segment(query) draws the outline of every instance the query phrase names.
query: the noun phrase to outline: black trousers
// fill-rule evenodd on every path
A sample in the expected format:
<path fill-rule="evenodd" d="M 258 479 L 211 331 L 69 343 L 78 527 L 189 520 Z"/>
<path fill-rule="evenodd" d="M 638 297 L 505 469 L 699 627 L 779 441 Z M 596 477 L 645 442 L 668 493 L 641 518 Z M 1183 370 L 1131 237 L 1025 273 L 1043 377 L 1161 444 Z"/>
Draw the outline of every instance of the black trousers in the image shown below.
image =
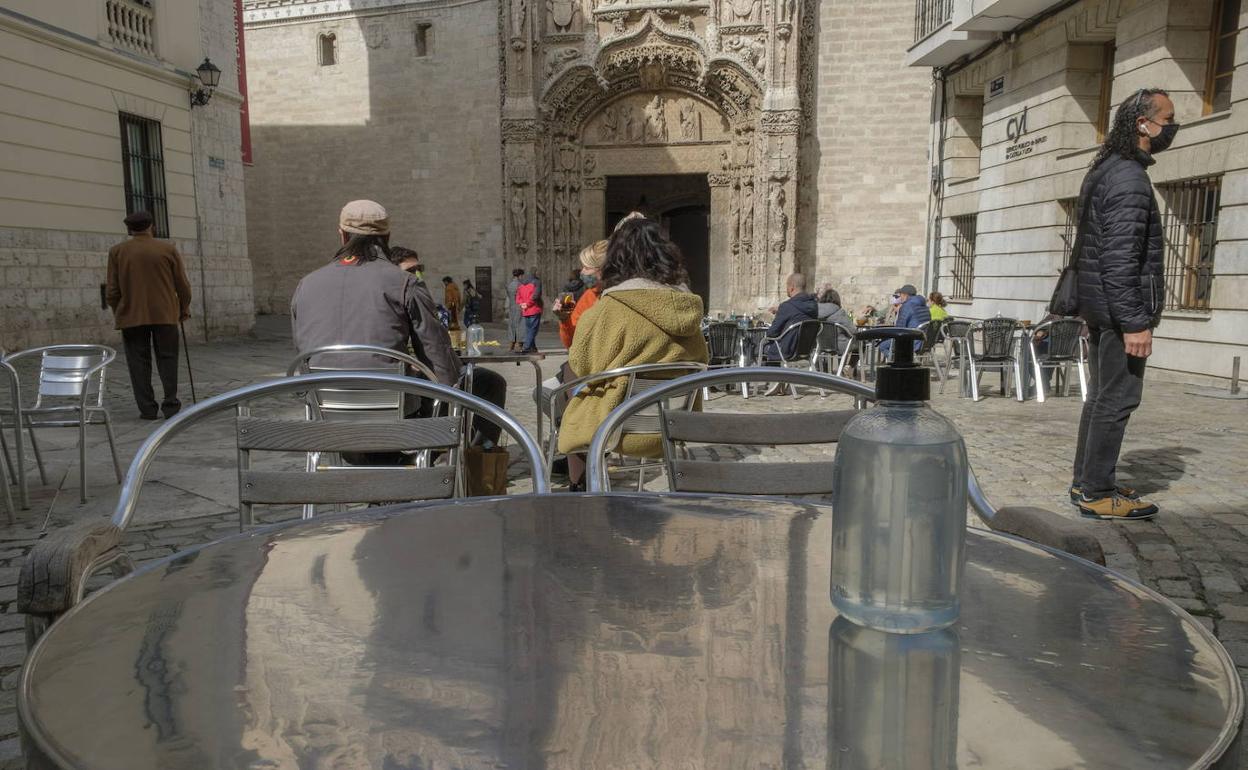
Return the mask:
<path fill-rule="evenodd" d="M 136 403 L 141 415 L 151 417 L 157 414 L 158 407 L 152 387 L 152 352 L 155 351 L 156 365 L 163 389 L 163 400 L 160 404 L 160 409 L 167 418 L 178 412 L 182 404 L 177 396 L 179 340 L 178 326 L 170 324 L 136 326 L 122 329 L 122 333 L 128 369 Z"/>
<path fill-rule="evenodd" d="M 1146 359 L 1127 355 L 1122 333 L 1107 329 L 1089 329 L 1090 352 L 1089 357 L 1090 378 L 1088 399 L 1084 405 L 1080 421 L 1072 478 L 1087 497 L 1101 497 L 1111 494 L 1116 486 L 1116 468 L 1128 420 L 1141 401 Z"/>

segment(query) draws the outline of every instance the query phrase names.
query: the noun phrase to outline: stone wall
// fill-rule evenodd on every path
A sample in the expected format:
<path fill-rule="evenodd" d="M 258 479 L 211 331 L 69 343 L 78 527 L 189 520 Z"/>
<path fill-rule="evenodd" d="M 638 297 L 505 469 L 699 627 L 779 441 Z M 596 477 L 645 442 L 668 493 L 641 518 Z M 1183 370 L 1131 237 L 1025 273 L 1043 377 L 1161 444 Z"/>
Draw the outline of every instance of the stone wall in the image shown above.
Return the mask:
<path fill-rule="evenodd" d="M 913 29 L 914 0 L 878 0 L 867 5 L 849 0 L 823 0 L 812 5 L 819 15 L 812 36 L 816 43 L 807 58 L 803 109 L 809 115 L 801 154 L 802 184 L 798 222 L 799 266 L 818 284 L 829 282 L 839 290 L 847 307 L 856 308 L 867 302 L 879 304 L 902 283 L 923 284 L 929 171 L 927 157 L 930 72 L 906 68 L 904 59 Z"/>
<path fill-rule="evenodd" d="M 196 10 L 183 3 L 166 3 L 157 10 L 169 37 L 156 51 L 162 60 L 120 52 L 113 46 L 39 19 L 0 9 L 0 50 L 22 65 L 0 68 L 0 86 L 33 96 L 14 102 L 14 113 L 0 130 L 0 178 L 11 192 L 0 204 L 0 346 L 9 350 L 55 343 L 118 342 L 110 311 L 101 307 L 100 286 L 106 279 L 107 249 L 126 237 L 122 221 L 127 212 L 118 114 L 122 111 L 160 122 L 170 237 L 184 255 L 195 296 L 188 331 L 224 335 L 250 331 L 254 317 L 251 277 L 244 234 L 238 111 L 240 100 L 230 83 L 234 82 L 233 0 L 199 0 Z M 208 56 L 223 69 L 222 87 L 207 107 L 190 108 L 187 92 L 193 74 L 182 67 L 191 48 L 194 57 Z M 168 40 L 198 40 L 175 51 Z M 200 243 L 208 261 L 200 266 Z"/>
<path fill-rule="evenodd" d="M 344 202 L 358 198 L 375 199 L 389 209 L 393 243 L 414 248 L 423 256 L 433 287 L 440 276 L 472 277 L 475 266 L 492 267 L 496 304 L 510 267 L 503 262 L 497 3 L 471 2 L 453 6 L 436 3 L 397 6 L 372 12 L 310 16 L 271 21 L 250 10 L 246 37 L 254 166 L 247 168 L 248 238 L 255 267 L 256 305 L 260 312 L 286 312 L 293 289 L 302 276 L 330 260 L 337 246 L 337 215 Z M 333 34 L 337 63 L 323 67 L 318 60 L 318 37 Z M 427 54 L 420 57 L 415 38 L 421 25 L 427 25 Z"/>
<path fill-rule="evenodd" d="M 1248 358 L 1248 302 L 1244 301 L 1248 269 L 1248 7 L 1242 8 L 1230 109 L 1202 115 L 1212 0 L 1152 0 L 1129 3 L 1084 0 L 1019 35 L 1012 49 L 999 48 L 948 78 L 947 135 L 957 138 L 966 132 L 967 100 L 977 99 L 982 110 L 978 171 L 973 177 L 947 163 L 940 210 L 942 240 L 938 284 L 947 294 L 953 285 L 955 217 L 976 223 L 970 296 L 950 307 L 955 314 L 981 318 L 996 314 L 1035 320 L 1042 318 L 1066 253 L 1065 241 L 1080 185 L 1099 146 L 1096 122 L 1141 87 L 1160 87 L 1171 93 L 1182 128 L 1173 144 L 1149 170 L 1167 227 L 1167 259 L 1174 264 L 1194 231 L 1179 224 L 1182 197 L 1168 192 L 1166 186 L 1203 177 L 1221 179 L 1209 308 L 1166 310 L 1156 333 L 1149 375 L 1190 382 L 1230 378 L 1233 356 Z M 984 101 L 984 83 L 1004 76 L 1005 87 L 1000 96 Z M 1167 280 L 1169 299 L 1175 304 L 1180 267 L 1175 263 Z M 1112 70 L 1104 70 L 1104 50 L 1113 45 Z M 1102 76 L 1106 77 L 1108 102 L 1102 102 Z M 1025 114 L 1025 135 L 1016 133 Z"/>

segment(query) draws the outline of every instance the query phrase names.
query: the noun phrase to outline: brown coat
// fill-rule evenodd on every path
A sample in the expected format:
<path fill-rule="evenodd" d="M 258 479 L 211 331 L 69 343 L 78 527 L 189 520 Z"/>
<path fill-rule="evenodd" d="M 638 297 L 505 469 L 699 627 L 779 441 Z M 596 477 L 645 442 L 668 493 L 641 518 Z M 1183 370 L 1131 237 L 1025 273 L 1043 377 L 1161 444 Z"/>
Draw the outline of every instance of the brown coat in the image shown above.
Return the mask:
<path fill-rule="evenodd" d="M 175 325 L 189 317 L 191 289 L 181 257 L 172 243 L 154 238 L 146 234 L 138 234 L 110 249 L 108 261 L 106 299 L 115 316 L 115 328 L 122 329 L 143 325 L 166 324 Z"/>

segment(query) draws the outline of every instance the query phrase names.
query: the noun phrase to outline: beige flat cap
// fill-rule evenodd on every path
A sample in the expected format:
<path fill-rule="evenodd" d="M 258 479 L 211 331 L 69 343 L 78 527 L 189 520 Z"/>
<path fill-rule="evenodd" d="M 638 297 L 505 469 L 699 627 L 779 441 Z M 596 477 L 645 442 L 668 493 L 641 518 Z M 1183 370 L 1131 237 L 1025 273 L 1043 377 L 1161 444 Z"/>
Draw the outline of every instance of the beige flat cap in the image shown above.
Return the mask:
<path fill-rule="evenodd" d="M 363 199 L 348 202 L 341 211 L 339 221 L 339 227 L 343 232 L 367 235 L 389 235 L 390 229 L 387 211 L 379 204 L 370 200 Z"/>

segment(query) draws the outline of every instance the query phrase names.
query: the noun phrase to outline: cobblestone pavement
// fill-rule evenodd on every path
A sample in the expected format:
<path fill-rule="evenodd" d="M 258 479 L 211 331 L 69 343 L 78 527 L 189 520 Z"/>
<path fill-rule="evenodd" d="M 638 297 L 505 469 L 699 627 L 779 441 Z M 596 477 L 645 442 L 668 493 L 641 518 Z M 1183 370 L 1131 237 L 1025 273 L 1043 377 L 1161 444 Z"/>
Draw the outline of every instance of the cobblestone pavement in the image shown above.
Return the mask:
<path fill-rule="evenodd" d="M 1142 406 L 1130 423 L 1119 476 L 1158 503 L 1163 513 L 1151 522 L 1086 524 L 1104 545 L 1109 566 L 1164 593 L 1213 629 L 1246 675 L 1248 671 L 1248 485 L 1244 458 L 1248 453 L 1248 403 L 1185 395 L 1183 386 L 1149 382 Z M 957 397 L 955 381 L 949 381 L 945 394 L 934 394 L 933 406 L 954 420 L 965 436 L 972 464 L 988 496 L 997 504 L 1033 504 L 1079 519 L 1066 497 L 1073 437 L 1081 404 L 1076 396 L 1020 403 L 993 393 L 977 404 Z M 15 612 L 16 583 L 21 561 L 47 525 L 50 529 L 91 516 L 109 516 L 118 497 L 102 429 L 88 431 L 89 500 L 79 505 L 74 430 L 40 431 L 49 484 L 41 485 L 31 457 L 26 458 L 32 506 L 17 513 L 17 524 L 0 526 L 0 769 L 20 766 L 14 692 L 24 653 L 23 618 Z M 235 457 L 229 417 L 209 422 L 172 442 L 154 465 L 125 545 L 140 564 L 225 535 L 237 529 Z M 193 373 L 200 398 L 283 373 L 292 353 L 286 318 L 261 317 L 254 337 L 191 346 Z M 138 420 L 121 360 L 111 369 L 108 402 L 115 420 L 123 468 L 155 424 Z M 844 406 L 845 398 L 804 393 L 801 397 L 741 398 L 735 395 L 713 394 L 706 409 L 731 411 L 816 411 Z M 508 408 L 524 425 L 534 426 L 533 369 L 506 364 L 496 368 L 509 380 Z M 797 460 L 825 454 L 827 448 L 803 446 L 719 454 L 745 461 L 787 457 Z M 526 468 L 513 465 L 513 491 L 528 489 Z M 264 521 L 290 518 L 292 510 L 272 510 L 260 516 Z M 543 367 L 549 377 L 565 358 L 551 355 Z M 547 349 L 558 345 L 554 333 L 544 333 L 540 340 Z"/>

